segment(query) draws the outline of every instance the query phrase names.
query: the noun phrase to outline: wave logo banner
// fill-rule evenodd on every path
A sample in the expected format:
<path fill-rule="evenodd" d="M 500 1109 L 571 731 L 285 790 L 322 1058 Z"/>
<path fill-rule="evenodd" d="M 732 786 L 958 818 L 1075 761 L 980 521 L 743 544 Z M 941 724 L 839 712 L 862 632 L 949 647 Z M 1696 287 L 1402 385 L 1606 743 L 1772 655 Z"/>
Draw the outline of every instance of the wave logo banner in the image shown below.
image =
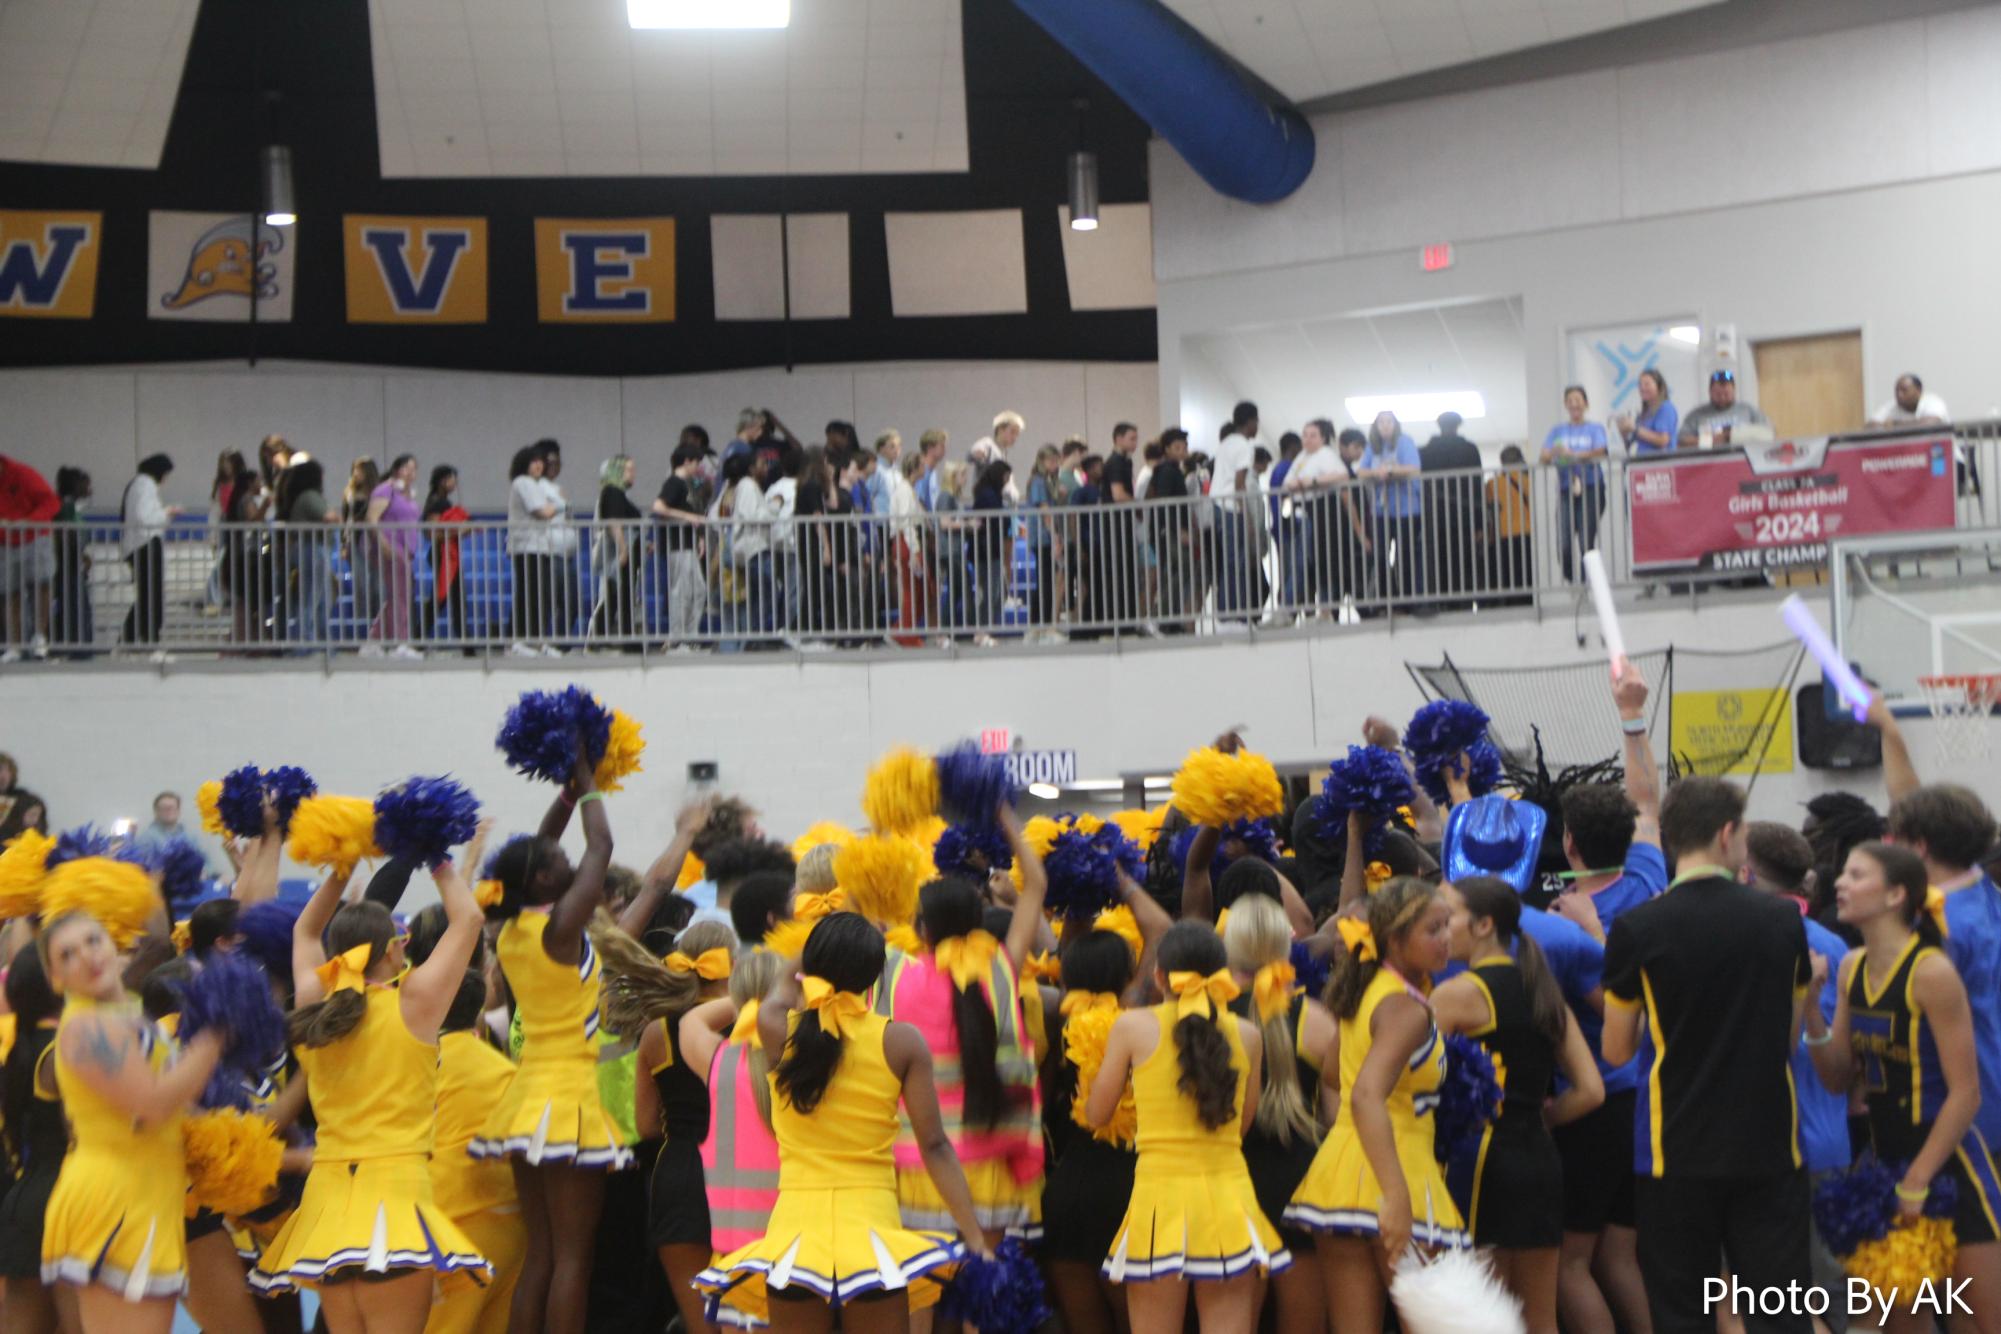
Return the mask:
<path fill-rule="evenodd" d="M 49 212 L 0 210 L 0 317 L 89 319 L 93 316 L 103 215 L 95 212 Z"/>
<path fill-rule="evenodd" d="M 294 228 L 278 228 L 246 214 L 154 211 L 149 214 L 148 315 L 154 319 L 223 322 L 249 322 L 254 298 L 256 319 L 261 322 L 289 322 L 292 316 L 294 283 Z"/>
<path fill-rule="evenodd" d="M 488 247 L 486 218 L 346 215 L 343 220 L 347 319 L 349 323 L 477 324 L 486 322 L 488 311 Z"/>
<path fill-rule="evenodd" d="M 669 322 L 675 318 L 675 220 L 671 218 L 628 218 L 624 219 L 536 219 L 534 224 L 537 267 L 538 317 L 541 322 L 589 324 Z"/>

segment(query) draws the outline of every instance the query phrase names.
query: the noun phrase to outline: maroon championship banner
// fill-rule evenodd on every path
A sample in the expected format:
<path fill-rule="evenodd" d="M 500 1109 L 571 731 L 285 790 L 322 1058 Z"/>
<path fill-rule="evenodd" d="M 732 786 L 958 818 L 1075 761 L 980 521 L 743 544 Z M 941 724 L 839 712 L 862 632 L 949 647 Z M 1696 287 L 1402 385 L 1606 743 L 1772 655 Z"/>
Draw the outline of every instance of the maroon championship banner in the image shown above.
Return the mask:
<path fill-rule="evenodd" d="M 1633 570 L 1697 567 L 1716 571 L 1746 571 L 1825 563 L 1831 538 L 1953 528 L 1955 521 L 1954 443 L 1948 436 L 1866 441 L 1792 440 L 1753 444 L 1725 453 L 1687 453 L 1628 464 Z"/>

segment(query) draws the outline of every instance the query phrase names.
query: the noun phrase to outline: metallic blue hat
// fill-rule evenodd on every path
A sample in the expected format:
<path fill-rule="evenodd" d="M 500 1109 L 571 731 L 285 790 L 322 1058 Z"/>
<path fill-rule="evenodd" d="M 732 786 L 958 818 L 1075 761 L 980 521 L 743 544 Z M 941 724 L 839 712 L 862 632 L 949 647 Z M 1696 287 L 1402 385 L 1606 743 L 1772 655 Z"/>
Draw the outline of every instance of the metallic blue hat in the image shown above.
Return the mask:
<path fill-rule="evenodd" d="M 1453 807 L 1448 816 L 1443 847 L 1443 866 L 1447 878 L 1452 880 L 1479 875 L 1498 876 L 1522 894 L 1533 884 L 1548 815 L 1541 807 L 1531 802 L 1489 794 Z"/>

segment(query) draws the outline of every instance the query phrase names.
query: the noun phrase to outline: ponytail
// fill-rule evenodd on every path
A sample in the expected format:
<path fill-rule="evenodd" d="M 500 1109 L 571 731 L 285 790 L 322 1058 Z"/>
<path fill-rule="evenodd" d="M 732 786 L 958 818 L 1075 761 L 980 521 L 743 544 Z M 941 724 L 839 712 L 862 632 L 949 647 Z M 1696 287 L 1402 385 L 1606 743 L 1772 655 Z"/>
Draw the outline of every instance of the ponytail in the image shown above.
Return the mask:
<path fill-rule="evenodd" d="M 501 889 L 500 899 L 484 908 L 486 919 L 494 924 L 515 919 L 527 904 L 527 888 L 537 867 L 544 859 L 544 840 L 538 835 L 517 835 L 509 840 L 488 859 L 482 878 L 497 882 Z"/>
<path fill-rule="evenodd" d="M 1383 965 L 1383 955 L 1411 928 L 1436 896 L 1436 886 L 1416 876 L 1397 876 L 1384 883 L 1367 902 L 1367 932 L 1337 956 L 1325 995 L 1325 1003 L 1337 1020 L 1352 1020 L 1359 1011 L 1361 1000 Z"/>
<path fill-rule="evenodd" d="M 664 965 L 652 952 L 600 913 L 591 924 L 591 941 L 603 963 L 601 1013 L 605 1027 L 622 1038 L 637 1039 L 649 1025 L 658 1020 L 678 1018 L 701 1001 L 702 978 L 694 972 L 678 972 Z M 737 942 L 733 931 L 722 923 L 706 922 L 694 925 L 677 941 L 677 949 L 694 954 L 710 948 L 723 948 L 734 953 Z"/>
<path fill-rule="evenodd" d="M 1238 1114 L 1238 1078 L 1230 1045 L 1220 1025 L 1238 1022 L 1229 1010 L 1213 1006 L 1210 1015 L 1190 1014 L 1179 1018 L 1172 1030 L 1180 1071 L 1176 1087 L 1195 1104 L 1198 1117 L 1207 1130 L 1221 1129 Z M 1206 922 L 1183 920 L 1164 933 L 1156 949 L 1160 967 L 1167 972 L 1196 971 L 1206 976 L 1227 967 L 1227 957 L 1220 939 Z"/>
<path fill-rule="evenodd" d="M 729 983 L 729 994 L 740 1015 L 746 1006 L 754 1002 L 761 1003 L 783 974 L 785 959 L 770 950 L 754 949 L 737 955 Z M 759 1117 L 767 1130 L 771 1129 L 771 1092 L 768 1078 L 770 1059 L 761 1042 L 754 1040 L 745 1044 L 751 1092 Z"/>
<path fill-rule="evenodd" d="M 292 1047 L 325 1047 L 350 1035 L 366 1016 L 367 998 L 364 989 L 343 989 L 315 1003 L 293 1010 L 287 1020 L 287 1038 Z M 367 900 L 342 907 L 333 918 L 325 934 L 325 949 L 329 959 L 364 943 L 370 947 L 366 968 L 373 968 L 383 959 L 394 933 L 394 922 L 387 907 Z"/>
<path fill-rule="evenodd" d="M 821 978 L 839 991 L 863 994 L 880 978 L 887 952 L 881 932 L 857 913 L 843 912 L 829 915 L 814 925 L 800 957 L 800 973 Z M 842 1038 L 824 1031 L 817 1011 L 807 1007 L 799 1016 L 772 1078 L 776 1087 L 802 1115 L 815 1110 L 840 1065 L 844 1046 Z"/>
<path fill-rule="evenodd" d="M 1494 876 L 1476 876 L 1452 882 L 1473 919 L 1486 918 L 1494 923 L 1496 942 L 1511 950 L 1528 999 L 1534 1028 L 1556 1049 L 1561 1050 L 1567 1025 L 1568 1011 L 1559 986 L 1538 943 L 1521 929 L 1521 900 L 1515 888 L 1506 881 Z"/>
<path fill-rule="evenodd" d="M 1251 1003 L 1254 1018 L 1260 1026 L 1265 1052 L 1263 1086 L 1256 1115 L 1256 1127 L 1282 1145 L 1319 1142 L 1320 1130 L 1300 1083 L 1297 1062 L 1291 1057 L 1296 1043 L 1292 1020 L 1294 1009 L 1289 1004 L 1267 1019 L 1257 1013 L 1254 988 Z M 1276 900 L 1259 894 L 1248 894 L 1236 899 L 1223 936 L 1232 969 L 1250 976 L 1269 966 L 1288 964 L 1292 934 L 1283 909 Z"/>
<path fill-rule="evenodd" d="M 998 1021 L 985 984 L 977 980 L 963 987 L 954 982 L 953 1019 L 959 1046 L 965 1124 L 990 1129 L 997 1125 L 1007 1108 L 1007 1096 L 998 1071 Z M 932 881 L 920 891 L 917 924 L 934 949 L 947 940 L 964 937 L 984 928 L 984 908 L 977 890 L 968 882 L 955 876 Z"/>

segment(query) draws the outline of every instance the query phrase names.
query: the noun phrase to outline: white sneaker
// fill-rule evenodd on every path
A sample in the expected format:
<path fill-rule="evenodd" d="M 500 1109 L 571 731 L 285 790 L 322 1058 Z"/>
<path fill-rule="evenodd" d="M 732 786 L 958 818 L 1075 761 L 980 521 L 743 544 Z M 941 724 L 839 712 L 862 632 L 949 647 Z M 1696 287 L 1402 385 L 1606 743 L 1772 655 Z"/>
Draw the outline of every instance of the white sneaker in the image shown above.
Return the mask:
<path fill-rule="evenodd" d="M 401 644 L 394 647 L 390 652 L 389 656 L 401 660 L 423 660 L 426 654 L 407 644 Z"/>
<path fill-rule="evenodd" d="M 565 656 L 565 651 L 553 645 L 545 645 L 541 647 L 541 655 L 547 658 L 561 658 Z"/>
<path fill-rule="evenodd" d="M 366 658 L 380 658 L 385 656 L 385 648 L 379 643 L 371 642 L 362 644 L 358 651 L 358 656 Z"/>
<path fill-rule="evenodd" d="M 23 658 L 20 650 L 11 648 L 0 653 L 0 664 L 11 664 L 20 662 Z"/>
<path fill-rule="evenodd" d="M 149 662 L 154 665 L 164 665 L 174 660 L 166 650 L 155 650 L 149 657 Z"/>
<path fill-rule="evenodd" d="M 537 658 L 542 656 L 541 652 L 536 648 L 529 645 L 524 642 L 516 642 L 509 647 L 508 652 L 509 656 L 528 658 Z"/>
<path fill-rule="evenodd" d="M 49 655 L 49 644 L 46 636 L 42 634 L 37 634 L 31 639 L 28 652 L 30 657 L 38 661 L 46 660 Z"/>

